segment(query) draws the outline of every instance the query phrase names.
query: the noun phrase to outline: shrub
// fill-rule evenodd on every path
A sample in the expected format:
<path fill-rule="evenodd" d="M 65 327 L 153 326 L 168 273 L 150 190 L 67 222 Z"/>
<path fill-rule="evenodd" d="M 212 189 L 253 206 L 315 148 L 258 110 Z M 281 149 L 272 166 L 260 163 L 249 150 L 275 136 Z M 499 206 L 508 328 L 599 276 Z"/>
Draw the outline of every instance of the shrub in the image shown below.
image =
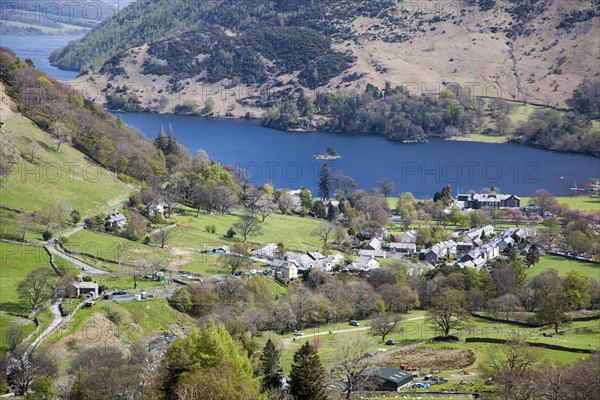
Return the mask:
<path fill-rule="evenodd" d="M 75 209 L 70 213 L 70 214 L 72 221 L 75 224 L 79 223 L 81 220 L 81 215 L 79 211 Z"/>
<path fill-rule="evenodd" d="M 43 232 L 42 237 L 44 241 L 48 241 L 49 240 L 53 237 L 53 233 L 49 230 L 47 230 Z"/>
<path fill-rule="evenodd" d="M 205 228 L 206 232 L 214 234 L 215 232 L 216 234 L 216 226 L 214 225 L 206 225 Z"/>
<path fill-rule="evenodd" d="M 230 227 L 227 231 L 225 236 L 228 238 L 232 238 L 236 235 L 236 231 L 232 228 L 234 227 Z"/>

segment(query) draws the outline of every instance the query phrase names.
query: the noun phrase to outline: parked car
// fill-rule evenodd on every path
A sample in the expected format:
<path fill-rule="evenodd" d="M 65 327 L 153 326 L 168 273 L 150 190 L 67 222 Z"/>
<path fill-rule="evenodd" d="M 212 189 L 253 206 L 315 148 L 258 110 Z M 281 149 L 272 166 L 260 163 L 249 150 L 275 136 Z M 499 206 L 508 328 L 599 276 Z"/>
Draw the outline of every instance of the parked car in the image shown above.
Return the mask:
<path fill-rule="evenodd" d="M 429 382 L 431 384 L 440 384 L 445 383 L 448 381 L 440 376 L 426 375 L 424 379 L 425 380 Z"/>
<path fill-rule="evenodd" d="M 389 339 L 384 343 L 387 345 L 395 345 L 395 340 L 391 339 Z"/>
<path fill-rule="evenodd" d="M 358 326 L 360 325 L 358 321 L 356 320 L 351 320 L 350 323 L 351 326 Z"/>
<path fill-rule="evenodd" d="M 302 331 L 296 330 L 294 332 L 295 337 L 296 336 L 302 336 L 305 334 Z"/>
<path fill-rule="evenodd" d="M 84 307 L 90 308 L 94 306 L 94 301 L 90 300 L 89 300 L 84 303 Z"/>
<path fill-rule="evenodd" d="M 113 295 L 124 295 L 128 293 L 124 290 L 115 290 L 114 292 L 113 290 Z"/>
<path fill-rule="evenodd" d="M 418 388 L 426 389 L 430 387 L 430 385 L 428 382 L 422 381 L 416 381 L 411 384 L 411 387 Z"/>
<path fill-rule="evenodd" d="M 371 352 L 368 352 L 364 354 L 364 357 L 374 357 L 375 355 L 375 354 Z"/>

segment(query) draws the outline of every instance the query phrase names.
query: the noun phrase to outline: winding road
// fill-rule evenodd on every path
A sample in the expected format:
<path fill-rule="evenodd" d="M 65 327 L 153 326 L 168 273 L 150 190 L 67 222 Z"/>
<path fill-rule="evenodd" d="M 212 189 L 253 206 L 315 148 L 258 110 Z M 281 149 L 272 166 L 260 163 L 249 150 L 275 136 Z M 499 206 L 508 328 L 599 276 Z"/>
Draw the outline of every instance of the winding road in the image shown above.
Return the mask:
<path fill-rule="evenodd" d="M 97 275 L 106 274 L 107 272 L 96 268 L 75 258 L 72 256 L 62 252 L 57 249 L 56 246 L 57 239 L 53 238 L 48 246 L 46 246 L 49 252 L 74 264 L 87 275 Z M 74 233 L 72 230 L 71 234 Z"/>

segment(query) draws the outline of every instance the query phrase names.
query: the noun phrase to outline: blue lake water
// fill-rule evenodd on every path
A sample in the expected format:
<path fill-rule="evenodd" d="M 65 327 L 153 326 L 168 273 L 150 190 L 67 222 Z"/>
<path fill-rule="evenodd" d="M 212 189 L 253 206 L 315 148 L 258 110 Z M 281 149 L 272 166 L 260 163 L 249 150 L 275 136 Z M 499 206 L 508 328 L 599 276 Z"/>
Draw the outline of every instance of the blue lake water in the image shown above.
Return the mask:
<path fill-rule="evenodd" d="M 573 154 L 552 152 L 513 144 L 494 144 L 432 140 L 427 144 L 405 144 L 389 141 L 378 135 L 355 135 L 319 132 L 284 132 L 262 127 L 259 123 L 252 121 L 167 115 L 116 113 L 121 116 L 125 122 L 141 131 L 147 138 L 155 138 L 161 126 L 172 125 L 179 142 L 194 153 L 203 148 L 215 160 L 247 169 L 254 184 L 261 184 L 270 180 L 278 187 L 308 187 L 316 191 L 319 171 L 324 162 L 311 159 L 311 155 L 323 153 L 327 147 L 334 147 L 343 159 L 329 162 L 331 170 L 340 170 L 354 179 L 361 188 L 374 188 L 381 177 L 388 177 L 396 183 L 396 192 L 411 191 L 419 198 L 430 197 L 448 183 L 452 185 L 454 193 L 494 186 L 505 192 L 528 195 L 541 187 L 556 195 L 568 195 L 574 182 L 581 184 L 600 175 L 600 158 Z M 30 58 L 42 70 L 61 80 L 73 79 L 78 73 L 70 71 L 62 71 L 50 66 L 47 58 L 52 51 L 77 38 L 62 36 L 8 36 L 1 39 L 2 46 L 12 47 L 22 58 Z"/>
<path fill-rule="evenodd" d="M 78 76 L 78 72 L 61 70 L 51 65 L 49 61 L 49 57 L 52 52 L 57 49 L 64 46 L 69 42 L 80 38 L 82 35 L 60 35 L 56 36 L 44 35 L 1 35 L 0 40 L 0 46 L 11 48 L 14 51 L 23 59 L 31 59 L 36 67 L 59 80 L 73 80 Z"/>
<path fill-rule="evenodd" d="M 215 160 L 248 169 L 256 184 L 271 180 L 278 187 L 297 187 L 301 185 L 316 189 L 320 167 L 324 162 L 311 159 L 311 155 L 323 153 L 327 147 L 333 147 L 343 159 L 328 162 L 332 170 L 340 170 L 355 180 L 361 188 L 373 188 L 381 177 L 388 177 L 396 183 L 396 191 L 411 191 L 418 197 L 430 197 L 446 183 L 451 184 L 454 192 L 493 186 L 503 191 L 527 195 L 540 188 L 544 188 L 554 194 L 569 194 L 574 181 L 581 183 L 600 175 L 600 159 L 581 155 L 553 152 L 512 144 L 495 144 L 434 140 L 426 144 L 404 144 L 387 140 L 379 135 L 354 135 L 318 132 L 284 132 L 263 127 L 255 122 L 239 120 L 167 115 L 114 113 L 121 116 L 126 123 L 138 129 L 150 138 L 155 138 L 161 126 L 167 127 L 171 124 L 178 140 L 193 153 L 203 148 Z"/>

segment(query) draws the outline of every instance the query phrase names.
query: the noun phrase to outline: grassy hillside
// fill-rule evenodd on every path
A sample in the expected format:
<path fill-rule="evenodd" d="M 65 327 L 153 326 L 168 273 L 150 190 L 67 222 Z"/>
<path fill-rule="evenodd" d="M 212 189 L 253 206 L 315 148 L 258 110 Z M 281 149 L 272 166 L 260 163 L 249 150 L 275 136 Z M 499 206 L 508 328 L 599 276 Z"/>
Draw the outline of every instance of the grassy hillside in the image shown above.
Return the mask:
<path fill-rule="evenodd" d="M 238 215 L 230 215 L 202 215 L 198 218 L 191 215 L 175 216 L 166 220 L 176 224 L 165 248 L 161 248 L 158 241 L 148 244 L 144 244 L 116 236 L 87 230 L 80 231 L 69 237 L 64 243 L 65 247 L 76 252 L 85 253 L 111 260 L 119 260 L 128 263 L 155 257 L 168 261 L 173 269 L 200 274 L 215 274 L 228 273 L 219 264 L 219 256 L 200 253 L 204 250 L 211 249 L 216 246 L 231 244 L 239 240 L 227 238 L 225 234 L 230 227 L 238 221 Z M 251 248 L 259 248 L 261 243 L 283 243 L 288 249 L 302 252 L 318 250 L 321 246 L 318 237 L 311 235 L 320 222 L 314 219 L 287 215 L 273 214 L 263 222 L 264 234 L 251 238 L 253 242 Z M 89 259 L 85 259 L 91 264 L 115 273 L 122 273 L 116 264 L 104 263 Z M 207 232 L 206 226 L 213 226 L 217 229 L 215 233 Z"/>
<path fill-rule="evenodd" d="M 4 314 L 0 314 L 0 354 L 4 354 L 8 347 L 7 336 L 9 332 L 9 329 L 15 329 L 11 327 L 17 327 L 19 331 L 19 336 L 21 340 L 25 338 L 34 331 L 35 327 L 34 322 L 26 319 Z"/>
<path fill-rule="evenodd" d="M 40 247 L 26 246 L 0 242 L 0 263 L 2 266 L 0 269 L 0 311 L 26 312 L 27 308 L 19 301 L 16 290 L 17 284 L 31 271 L 40 267 L 51 268 L 48 255 L 44 249 Z"/>
<path fill-rule="evenodd" d="M 74 341 L 80 346 L 88 346 L 96 344 L 98 340 L 104 339 L 109 343 L 129 343 L 146 336 L 169 331 L 178 326 L 185 326 L 189 327 L 193 325 L 191 318 L 171 308 L 163 297 L 154 299 L 121 303 L 116 303 L 110 300 L 99 300 L 93 308 L 81 308 L 74 316 L 68 329 L 59 330 L 47 340 L 46 345 L 51 346 L 60 352 L 72 352 L 74 345 L 67 349 L 67 342 Z"/>
<path fill-rule="evenodd" d="M 28 119 L 21 116 L 16 116 L 7 120 L 2 129 L 16 137 L 16 143 L 22 154 L 22 159 L 17 165 L 14 172 L 7 180 L 0 194 L 0 204 L 21 210 L 36 211 L 48 204 L 49 200 L 63 202 L 72 209 L 77 209 L 85 216 L 105 211 L 118 205 L 127 198 L 130 188 L 113 174 L 89 160 L 79 151 L 68 145 L 62 145 L 60 153 L 56 152 L 56 146 L 50 136 Z"/>

